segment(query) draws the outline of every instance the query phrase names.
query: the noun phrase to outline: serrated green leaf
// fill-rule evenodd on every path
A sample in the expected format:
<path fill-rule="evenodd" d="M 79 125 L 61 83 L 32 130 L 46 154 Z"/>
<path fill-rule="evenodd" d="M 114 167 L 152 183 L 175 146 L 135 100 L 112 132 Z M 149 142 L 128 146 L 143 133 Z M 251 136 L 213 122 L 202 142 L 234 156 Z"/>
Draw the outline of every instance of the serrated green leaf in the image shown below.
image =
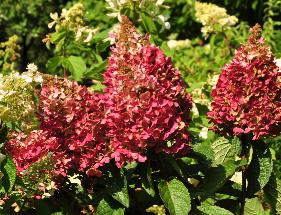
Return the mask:
<path fill-rule="evenodd" d="M 221 137 L 216 140 L 216 141 L 211 144 L 211 148 L 213 149 L 214 153 L 214 157 L 213 164 L 218 165 L 222 164 L 226 160 L 229 153 L 232 147 L 228 139 Z"/>
<path fill-rule="evenodd" d="M 165 181 L 160 182 L 158 185 L 159 193 L 161 198 L 164 203 L 165 206 L 169 211 L 171 215 L 179 215 L 188 214 L 191 209 L 191 203 L 190 196 L 188 190 L 182 182 L 176 179 L 174 179 L 169 182 Z"/>
<path fill-rule="evenodd" d="M 198 210 L 207 215 L 234 215 L 233 213 L 225 209 L 214 205 L 210 205 L 206 203 L 205 204 L 203 203 L 202 205 L 197 207 Z"/>
<path fill-rule="evenodd" d="M 105 199 L 102 199 L 99 204 L 97 208 L 97 210 L 95 214 L 98 215 L 123 215 L 125 211 L 125 209 L 123 208 L 119 208 L 112 205 L 112 203 Z"/>
<path fill-rule="evenodd" d="M 270 178 L 273 167 L 273 164 L 270 151 L 264 143 L 261 142 L 253 144 L 253 153 L 251 162 L 247 170 L 247 174 L 248 186 L 247 190 L 249 195 L 253 195 L 254 194 L 263 188 L 268 182 Z"/>
<path fill-rule="evenodd" d="M 264 188 L 265 196 L 266 198 L 269 202 L 273 208 L 276 213 L 277 214 L 281 214 L 281 180 L 272 175 L 269 181 L 265 187 Z"/>
<path fill-rule="evenodd" d="M 129 196 L 128 192 L 127 181 L 125 177 L 117 179 L 114 179 L 116 178 L 109 180 L 109 184 L 107 186 L 107 190 L 110 196 L 127 208 L 129 207 Z"/>
<path fill-rule="evenodd" d="M 212 149 L 211 148 L 211 143 L 206 141 L 206 142 L 199 143 L 194 145 L 193 148 L 193 152 L 194 150 L 195 154 L 204 159 L 203 161 L 208 164 L 211 164 L 211 162 L 214 158 L 214 153 Z"/>
<path fill-rule="evenodd" d="M 238 138 L 234 138 L 231 142 L 227 139 L 223 137 L 221 137 L 215 140 L 211 145 L 211 147 L 214 153 L 213 165 L 216 166 L 221 164 L 225 162 L 232 161 L 234 162 L 235 160 L 235 156 L 237 156 L 238 155 L 240 151 L 239 146 L 240 148 L 240 142 Z"/>
<path fill-rule="evenodd" d="M 1 172 L 3 173 L 2 184 L 5 190 L 5 192 L 10 192 L 12 189 L 14 185 L 16 178 L 16 167 L 13 161 L 10 157 L 7 157 L 6 162 L 2 165 L 1 166 Z"/>
<path fill-rule="evenodd" d="M 67 58 L 69 62 L 69 66 L 68 68 L 70 72 L 73 79 L 77 81 L 81 81 L 83 77 L 83 76 L 87 69 L 85 61 L 81 58 L 83 57 L 75 56 L 71 56 Z"/>
<path fill-rule="evenodd" d="M 246 215 L 265 215 L 265 212 L 259 199 L 256 197 L 257 198 L 247 199 L 246 198 L 244 213 Z"/>

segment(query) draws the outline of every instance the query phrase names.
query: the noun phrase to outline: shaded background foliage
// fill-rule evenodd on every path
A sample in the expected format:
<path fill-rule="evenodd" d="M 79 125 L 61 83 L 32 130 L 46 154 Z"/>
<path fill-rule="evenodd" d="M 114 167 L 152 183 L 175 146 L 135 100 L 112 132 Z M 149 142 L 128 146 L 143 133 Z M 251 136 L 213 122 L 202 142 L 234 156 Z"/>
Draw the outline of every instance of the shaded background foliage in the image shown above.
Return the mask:
<path fill-rule="evenodd" d="M 50 21 L 49 16 L 50 12 L 59 12 L 64 7 L 77 1 L 61 0 L 37 0 L 33 1 L 27 0 L 2 0 L 0 6 L 1 13 L 0 18 L 0 41 L 6 41 L 11 36 L 15 34 L 19 37 L 21 48 L 21 56 L 19 66 L 23 71 L 29 61 L 39 65 L 43 68 L 46 61 L 52 54 L 44 45 L 41 41 L 44 36 L 49 32 L 47 25 Z M 252 27 L 256 22 L 262 25 L 270 20 L 277 21 L 281 14 L 280 3 L 276 0 L 267 0 L 269 1 L 255 0 L 246 1 L 240 0 L 237 1 L 222 0 L 218 1 L 202 1 L 213 3 L 226 8 L 229 14 L 236 15 L 240 21 L 245 21 Z M 191 39 L 200 37 L 200 32 L 201 24 L 195 21 L 193 4 L 194 0 L 168 0 L 164 3 L 170 7 L 163 13 L 170 16 L 169 22 L 171 23 L 171 28 L 165 32 L 164 38 L 171 34 L 176 34 L 176 39 L 183 39 L 187 38 Z M 94 26 L 98 25 L 102 29 L 107 29 L 112 26 L 113 22 L 111 18 L 105 15 L 107 11 L 105 2 L 96 0 L 93 1 L 81 0 L 87 10 L 87 18 L 90 24 Z M 271 39 L 277 43 L 273 48 L 280 52 L 280 40 Z M 280 30 L 280 26 L 274 26 L 275 31 Z M 280 39 L 280 32 L 274 37 Z M 274 32 L 267 32 L 271 34 Z"/>

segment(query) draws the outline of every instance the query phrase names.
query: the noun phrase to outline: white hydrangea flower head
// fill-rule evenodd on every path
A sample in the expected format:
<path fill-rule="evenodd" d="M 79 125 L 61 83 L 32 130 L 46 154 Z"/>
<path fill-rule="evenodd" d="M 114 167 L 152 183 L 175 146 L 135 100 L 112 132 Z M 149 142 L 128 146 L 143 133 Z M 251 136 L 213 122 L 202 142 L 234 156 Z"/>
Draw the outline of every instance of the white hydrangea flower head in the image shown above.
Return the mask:
<path fill-rule="evenodd" d="M 34 63 L 29 63 L 26 68 L 27 71 L 33 72 L 37 72 L 38 70 L 37 64 L 36 66 Z"/>
<path fill-rule="evenodd" d="M 203 139 L 207 139 L 208 137 L 208 128 L 207 127 L 203 127 L 200 132 L 198 136 Z"/>
<path fill-rule="evenodd" d="M 56 13 L 51 13 L 50 16 L 53 21 L 47 26 L 51 29 L 54 25 L 57 32 L 63 30 L 70 31 L 74 33 L 76 42 L 77 41 L 81 41 L 85 43 L 89 43 L 93 38 L 94 35 L 98 32 L 98 28 L 93 28 L 85 24 L 85 20 L 84 19 L 86 12 L 85 8 L 84 8 L 83 4 L 79 3 L 77 3 L 68 9 L 63 8 L 61 13 L 60 16 Z"/>
<path fill-rule="evenodd" d="M 196 18 L 203 26 L 201 29 L 201 31 L 205 37 L 209 34 L 215 32 L 216 26 L 216 25 L 220 25 L 223 28 L 229 28 L 229 27 L 234 25 L 238 22 L 238 18 L 237 17 L 228 15 L 226 9 L 210 3 L 204 3 L 196 1 L 195 4 L 195 14 Z"/>
<path fill-rule="evenodd" d="M 192 42 L 188 39 L 184 39 L 186 40 L 169 40 L 167 43 L 168 47 L 171 49 L 178 49 L 190 47 L 191 43 Z"/>
<path fill-rule="evenodd" d="M 38 81 L 40 75 L 42 80 L 42 76 L 38 72 L 34 72 L 30 71 L 36 67 L 29 67 L 30 70 L 21 74 L 17 73 L 17 72 L 4 76 L 0 78 L 0 99 L 3 103 L 0 103 L 0 119 L 5 122 L 14 122 L 18 124 L 21 130 L 27 131 L 33 128 L 37 108 L 34 100 L 34 96 L 36 84 L 35 77 Z"/>

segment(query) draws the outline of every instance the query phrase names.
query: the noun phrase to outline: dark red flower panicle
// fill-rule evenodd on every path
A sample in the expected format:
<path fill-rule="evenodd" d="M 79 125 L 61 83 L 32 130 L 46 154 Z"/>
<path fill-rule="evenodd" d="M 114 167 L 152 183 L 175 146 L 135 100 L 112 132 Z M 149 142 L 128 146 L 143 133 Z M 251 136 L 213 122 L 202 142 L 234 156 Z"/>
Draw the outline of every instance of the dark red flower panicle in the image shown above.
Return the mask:
<path fill-rule="evenodd" d="M 180 75 L 180 72 L 173 67 L 171 59 L 165 56 L 159 48 L 149 44 L 149 35 L 143 37 L 139 35 L 134 27 L 127 17 L 122 18 L 121 28 L 116 46 L 112 48 L 112 54 L 109 60 L 109 65 L 107 70 L 104 75 L 106 90 L 109 100 L 107 110 L 104 121 L 108 128 L 108 136 L 114 149 L 113 157 L 120 168 L 126 160 L 135 160 L 140 162 L 144 162 L 146 158 L 145 153 L 146 149 L 151 148 L 157 152 L 163 151 L 167 153 L 180 153 L 185 154 L 189 149 L 189 134 L 187 130 L 189 123 L 189 114 L 191 106 L 191 99 L 190 95 L 186 93 L 186 87 Z"/>
<path fill-rule="evenodd" d="M 208 114 L 210 120 L 213 124 L 212 130 L 225 135 L 232 135 L 253 134 L 253 140 L 256 140 L 267 135 L 276 135 L 280 133 L 281 129 L 281 84 L 280 79 L 281 75 L 277 66 L 274 61 L 274 57 L 272 53 L 261 36 L 261 29 L 258 24 L 251 29 L 251 34 L 246 44 L 240 47 L 237 51 L 234 58 L 231 63 L 224 66 L 215 89 L 212 92 L 213 101 L 211 105 L 212 109 Z"/>

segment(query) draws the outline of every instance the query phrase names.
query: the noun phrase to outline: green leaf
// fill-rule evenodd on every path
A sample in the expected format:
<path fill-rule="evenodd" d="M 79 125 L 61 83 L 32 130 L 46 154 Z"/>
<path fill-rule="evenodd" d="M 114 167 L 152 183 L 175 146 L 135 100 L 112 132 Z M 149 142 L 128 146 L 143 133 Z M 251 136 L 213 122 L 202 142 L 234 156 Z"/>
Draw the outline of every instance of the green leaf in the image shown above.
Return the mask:
<path fill-rule="evenodd" d="M 102 199 L 99 204 L 97 208 L 97 210 L 95 214 L 98 215 L 123 215 L 125 211 L 125 209 L 124 208 L 120 208 L 113 206 L 113 204 L 107 200 L 106 199 Z"/>
<path fill-rule="evenodd" d="M 103 80 L 102 75 L 105 70 L 108 63 L 108 60 L 106 60 L 101 62 L 100 62 L 94 65 L 89 71 L 90 72 L 85 73 L 85 78 L 99 80 Z"/>
<path fill-rule="evenodd" d="M 153 33 L 157 33 L 157 28 L 154 22 L 151 17 L 145 14 L 146 13 L 141 13 L 141 16 L 143 24 L 147 32 Z"/>
<path fill-rule="evenodd" d="M 214 153 L 214 157 L 213 164 L 218 165 L 219 165 L 225 162 L 230 151 L 232 147 L 232 146 L 227 138 L 221 137 L 216 140 L 216 141 L 211 144 L 211 148 L 213 149 Z"/>
<path fill-rule="evenodd" d="M 270 178 L 273 167 L 273 162 L 272 162 L 270 150 L 268 148 L 263 142 L 258 142 L 254 144 L 253 145 L 253 153 L 251 162 L 247 170 L 247 174 L 248 186 L 247 190 L 249 195 L 252 195 L 263 188 L 268 182 Z"/>
<path fill-rule="evenodd" d="M 4 165 L 1 165 L 1 172 L 3 173 L 2 184 L 4 188 L 5 192 L 10 192 L 12 190 L 15 183 L 16 177 L 16 167 L 13 161 L 10 157 L 7 156 L 6 163 L 5 161 Z M 3 164 L 2 162 L 1 164 Z"/>
<path fill-rule="evenodd" d="M 202 158 L 203 158 L 203 162 L 208 163 L 206 164 L 211 165 L 211 162 L 214 158 L 214 153 L 212 149 L 211 148 L 211 143 L 209 141 L 205 141 L 205 142 L 195 144 L 193 147 L 193 152 L 194 150 L 195 154 Z"/>
<path fill-rule="evenodd" d="M 264 215 L 265 213 L 265 212 L 261 203 L 259 199 L 256 197 L 257 198 L 247 199 L 246 198 L 245 207 L 244 214 L 247 215 Z"/>
<path fill-rule="evenodd" d="M 129 207 L 129 196 L 128 192 L 127 181 L 125 177 L 117 179 L 115 178 L 111 178 L 108 183 L 109 183 L 107 186 L 107 190 L 110 196 L 112 197 L 120 203 L 127 208 Z"/>
<path fill-rule="evenodd" d="M 87 69 L 85 61 L 81 58 L 83 57 L 73 56 L 69 56 L 71 57 L 68 57 L 69 64 L 69 68 L 68 68 L 71 73 L 72 78 L 77 81 L 81 81 L 86 70 Z"/>
<path fill-rule="evenodd" d="M 238 138 L 236 138 L 231 142 L 227 139 L 223 137 L 221 137 L 215 140 L 211 145 L 211 147 L 214 152 L 214 156 L 213 165 L 216 166 L 229 161 L 235 161 L 235 156 L 239 154 L 240 150 L 239 151 L 240 142 Z"/>
<path fill-rule="evenodd" d="M 96 46 L 96 52 L 98 53 L 102 53 L 102 52 L 106 51 L 106 49 L 110 46 L 110 42 L 108 41 L 104 42 L 99 42 Z"/>
<path fill-rule="evenodd" d="M 207 215 L 234 215 L 233 213 L 225 209 L 214 205 L 210 205 L 206 203 L 201 204 L 203 205 L 197 207 L 198 210 Z"/>
<path fill-rule="evenodd" d="M 265 187 L 264 188 L 265 196 L 266 198 L 269 202 L 273 208 L 275 210 L 276 214 L 281 214 L 281 180 L 277 178 L 273 175 L 272 175 L 269 181 Z"/>
<path fill-rule="evenodd" d="M 215 193 L 218 189 L 222 187 L 225 183 L 235 172 L 239 167 L 241 163 L 227 162 L 217 167 L 213 167 L 209 169 L 206 173 L 206 177 L 205 179 L 199 188 L 199 191 L 197 191 L 196 195 L 199 195 L 204 200 Z"/>
<path fill-rule="evenodd" d="M 61 58 L 57 56 L 56 57 L 50 58 L 47 63 L 46 65 L 48 72 L 53 73 L 58 73 L 58 68 L 62 65 Z"/>
<path fill-rule="evenodd" d="M 166 41 L 162 43 L 161 46 L 161 51 L 162 49 L 166 56 L 167 55 L 168 57 L 172 57 L 174 55 L 174 51 L 170 49 L 168 45 L 167 46 L 167 42 Z"/>
<path fill-rule="evenodd" d="M 105 30 L 94 35 L 93 37 L 93 41 L 96 43 L 101 41 L 107 38 L 108 36 L 108 34 L 110 30 L 108 29 L 106 30 Z"/>
<path fill-rule="evenodd" d="M 159 192 L 160 196 L 163 201 L 165 206 L 169 211 L 171 215 L 179 215 L 188 214 L 191 209 L 191 203 L 190 196 L 188 190 L 182 182 L 176 179 L 174 179 L 169 182 L 165 181 L 160 182 L 158 185 Z"/>
<path fill-rule="evenodd" d="M 65 37 L 66 33 L 65 31 L 61 31 L 59 32 L 55 32 L 51 34 L 51 42 L 57 44 L 59 42 Z"/>

